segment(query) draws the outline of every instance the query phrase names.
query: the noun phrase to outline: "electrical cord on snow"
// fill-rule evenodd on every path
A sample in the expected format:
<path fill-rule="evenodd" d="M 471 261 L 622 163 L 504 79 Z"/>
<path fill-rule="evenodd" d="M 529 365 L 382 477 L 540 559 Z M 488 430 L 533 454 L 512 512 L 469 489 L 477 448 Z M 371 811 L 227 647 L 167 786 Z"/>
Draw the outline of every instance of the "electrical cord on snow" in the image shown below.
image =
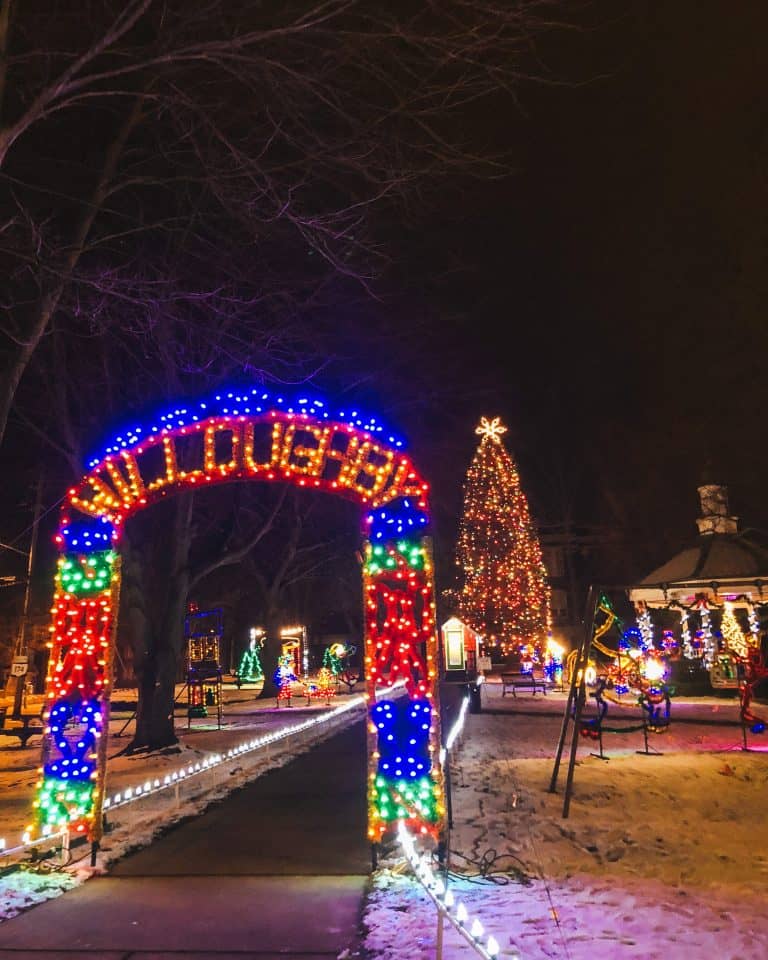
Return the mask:
<path fill-rule="evenodd" d="M 451 858 L 458 858 L 469 866 L 476 868 L 474 873 L 459 872 L 447 870 L 447 876 L 453 879 L 458 879 L 474 883 L 488 883 L 501 886 L 516 883 L 526 886 L 531 884 L 534 878 L 528 873 L 525 863 L 513 854 L 509 853 L 498 853 L 495 848 L 489 848 L 478 858 L 473 858 L 451 849 Z M 511 861 L 508 866 L 502 866 L 503 861 Z"/>

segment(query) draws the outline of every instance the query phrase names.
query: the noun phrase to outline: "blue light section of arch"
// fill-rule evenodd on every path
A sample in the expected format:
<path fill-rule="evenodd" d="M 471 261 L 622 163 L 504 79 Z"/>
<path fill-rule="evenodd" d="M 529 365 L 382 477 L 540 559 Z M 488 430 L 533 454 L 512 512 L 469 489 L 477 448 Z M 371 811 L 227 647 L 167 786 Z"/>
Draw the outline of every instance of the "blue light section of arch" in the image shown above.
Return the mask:
<path fill-rule="evenodd" d="M 346 424 L 367 432 L 398 449 L 404 449 L 404 441 L 393 434 L 374 417 L 363 414 L 355 408 L 340 410 L 330 410 L 324 400 L 302 394 L 295 398 L 259 387 L 246 389 L 242 388 L 222 389 L 200 401 L 189 401 L 122 432 L 97 456 L 88 461 L 89 468 L 95 467 L 108 455 L 117 453 L 140 442 L 168 431 L 200 422 L 214 416 L 252 416 L 267 413 L 273 410 L 288 414 L 304 414 L 313 418 Z"/>
<path fill-rule="evenodd" d="M 370 539 L 375 542 L 395 539 L 399 537 L 419 535 L 423 534 L 429 521 L 428 513 L 411 498 L 401 498 L 391 502 L 386 507 L 369 512 L 367 516 L 368 529 Z"/>
<path fill-rule="evenodd" d="M 117 532 L 111 522 L 105 517 L 79 517 L 66 519 L 58 532 L 66 552 L 85 553 L 108 550 L 117 539 Z"/>

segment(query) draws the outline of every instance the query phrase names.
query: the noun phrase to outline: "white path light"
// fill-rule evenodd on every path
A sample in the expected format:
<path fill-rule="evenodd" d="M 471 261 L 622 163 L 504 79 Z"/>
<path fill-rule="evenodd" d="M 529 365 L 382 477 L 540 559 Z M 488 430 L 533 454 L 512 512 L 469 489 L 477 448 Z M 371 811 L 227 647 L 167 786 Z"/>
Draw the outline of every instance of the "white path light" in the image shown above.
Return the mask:
<path fill-rule="evenodd" d="M 346 702 L 329 711 L 298 724 L 285 726 L 271 734 L 244 742 L 228 750 L 226 754 L 220 753 L 210 754 L 200 761 L 188 765 L 165 775 L 161 784 L 160 778 L 127 788 L 111 797 L 105 797 L 103 809 L 119 807 L 154 794 L 179 782 L 218 765 L 234 757 L 290 737 L 320 724 L 324 724 L 353 709 L 367 704 L 368 699 L 366 695 L 352 697 Z M 399 681 L 385 690 L 377 691 L 377 698 L 381 695 L 389 696 L 405 687 L 405 681 Z M 0 840 L 0 857 L 15 853 L 18 848 L 8 848 Z M 27 832 L 22 837 L 21 846 L 29 845 L 33 842 L 31 833 Z M 58 839 L 63 833 L 57 833 L 41 838 L 47 841 Z"/>

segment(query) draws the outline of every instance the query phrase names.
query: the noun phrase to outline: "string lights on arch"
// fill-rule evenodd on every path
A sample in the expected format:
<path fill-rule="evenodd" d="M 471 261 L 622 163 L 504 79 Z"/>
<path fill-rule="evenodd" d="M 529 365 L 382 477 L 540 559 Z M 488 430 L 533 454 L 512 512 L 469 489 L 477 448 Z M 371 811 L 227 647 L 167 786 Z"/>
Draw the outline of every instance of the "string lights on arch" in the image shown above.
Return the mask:
<path fill-rule="evenodd" d="M 199 485 L 249 479 L 282 481 L 347 497 L 360 505 L 365 548 L 363 585 L 366 608 L 366 674 L 370 704 L 382 693 L 406 684 L 408 702 L 387 701 L 395 719 L 380 744 L 378 727 L 369 716 L 369 837 L 376 842 L 393 826 L 393 808 L 419 832 L 440 836 L 445 818 L 443 774 L 435 761 L 440 745 L 433 566 L 429 546 L 429 487 L 416 470 L 401 441 L 374 418 L 354 410 L 331 411 L 323 401 L 302 396 L 295 400 L 257 388 L 219 392 L 212 398 L 180 405 L 155 419 L 120 433 L 90 465 L 89 473 L 67 493 L 56 540 L 60 551 L 53 604 L 43 759 L 35 802 L 37 824 L 43 834 L 68 830 L 99 840 L 105 763 L 105 732 L 108 721 L 112 649 L 120 585 L 120 539 L 125 519 L 170 494 Z M 328 702 L 336 689 L 330 672 L 318 694 Z M 285 701 L 293 681 L 283 676 L 279 685 Z"/>

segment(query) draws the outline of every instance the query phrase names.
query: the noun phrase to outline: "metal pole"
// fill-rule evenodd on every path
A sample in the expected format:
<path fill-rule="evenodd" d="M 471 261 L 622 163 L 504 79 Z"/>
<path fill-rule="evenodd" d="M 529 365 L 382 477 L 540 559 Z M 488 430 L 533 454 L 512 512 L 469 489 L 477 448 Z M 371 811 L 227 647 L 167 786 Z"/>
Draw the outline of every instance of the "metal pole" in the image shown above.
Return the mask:
<path fill-rule="evenodd" d="M 570 801 L 572 793 L 576 756 L 581 718 L 586 697 L 585 684 L 582 678 L 577 696 L 574 720 L 574 728 L 570 746 L 568 770 L 567 774 L 562 817 L 566 819 L 569 815 Z"/>
<path fill-rule="evenodd" d="M 26 647 L 26 626 L 30 603 L 31 585 L 31 578 L 36 550 L 39 522 L 42 504 L 42 493 L 43 483 L 41 474 L 38 479 L 34 509 L 32 531 L 29 551 L 27 555 L 27 577 L 22 616 L 20 624 L 17 645 L 17 654 L 23 654 Z"/>
<path fill-rule="evenodd" d="M 453 816 L 452 793 L 450 763 L 450 758 L 446 752 L 444 776 L 448 822 L 449 829 L 454 829 Z"/>
<path fill-rule="evenodd" d="M 573 723 L 573 730 L 570 749 L 562 818 L 568 818 L 572 792 L 576 757 L 581 719 L 586 698 L 586 689 L 585 676 L 590 654 L 595 620 L 601 591 L 593 587 L 591 591 L 591 616 L 585 619 L 585 632 L 581 655 L 581 662 L 577 664 L 579 683 L 579 689 L 576 701 Z"/>
<path fill-rule="evenodd" d="M 579 649 L 574 665 L 573 674 L 570 681 L 567 701 L 564 714 L 550 782 L 548 792 L 555 793 L 556 791 L 562 754 L 567 734 L 568 726 L 570 722 L 572 707 L 574 700 L 576 684 L 576 679 L 578 675 L 578 665 L 581 659 L 581 650 Z"/>
<path fill-rule="evenodd" d="M 43 485 L 41 472 L 38 478 L 33 517 L 33 524 L 29 551 L 27 555 L 27 567 L 25 592 L 16 650 L 17 656 L 26 655 L 27 648 L 26 637 L 26 629 L 30 604 L 31 590 L 31 578 L 36 550 L 39 522 L 42 504 L 42 489 Z M 16 677 L 16 686 L 13 705 L 12 718 L 17 719 L 21 716 L 22 698 L 26 681 L 26 674 Z"/>
<path fill-rule="evenodd" d="M 70 857 L 70 835 L 69 830 L 65 830 L 62 839 L 62 844 L 60 854 L 61 865 L 65 866 L 69 863 Z"/>
<path fill-rule="evenodd" d="M 583 655 L 588 636 L 591 643 L 591 633 L 594 628 L 594 621 L 599 593 L 594 585 L 590 585 L 585 610 L 585 630 L 582 635 L 570 682 L 567 702 L 564 714 L 548 792 L 555 793 L 557 788 L 557 784 L 562 755 L 573 708 L 580 669 L 583 670 L 589 657 Z M 588 615 L 592 610 L 592 617 Z"/>
<path fill-rule="evenodd" d="M 442 960 L 443 952 L 443 943 L 444 919 L 443 914 L 439 906 L 437 906 L 437 924 L 436 947 L 436 960 Z"/>

